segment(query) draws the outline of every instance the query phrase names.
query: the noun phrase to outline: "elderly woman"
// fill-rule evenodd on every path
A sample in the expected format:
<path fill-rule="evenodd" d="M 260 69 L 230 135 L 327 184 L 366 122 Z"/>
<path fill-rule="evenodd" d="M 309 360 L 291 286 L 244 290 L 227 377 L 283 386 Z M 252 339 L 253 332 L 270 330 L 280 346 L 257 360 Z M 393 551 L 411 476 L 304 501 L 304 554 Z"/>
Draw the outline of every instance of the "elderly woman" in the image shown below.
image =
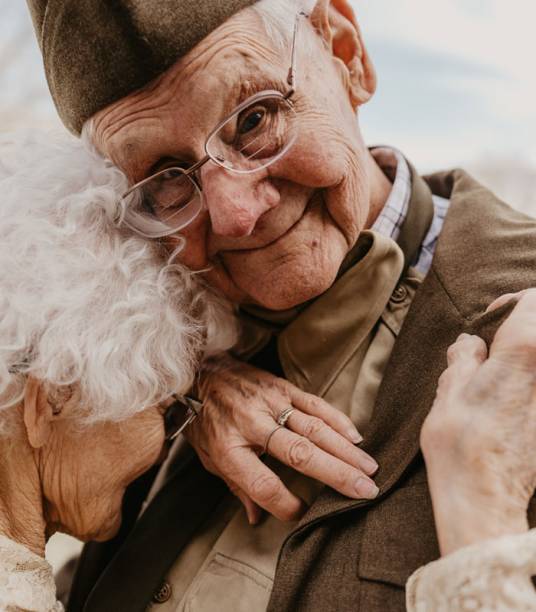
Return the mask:
<path fill-rule="evenodd" d="M 178 266 L 167 266 L 157 246 L 118 228 L 120 196 L 127 186 L 123 175 L 75 139 L 45 135 L 2 137 L 0 152 L 0 350 L 0 610 L 47 612 L 63 609 L 56 601 L 52 570 L 43 557 L 47 539 L 58 530 L 86 541 L 111 539 L 121 525 L 121 504 L 126 487 L 159 459 L 164 443 L 184 416 L 176 403 L 168 409 L 172 395 L 183 393 L 191 386 L 194 370 L 201 355 L 226 348 L 232 340 L 232 323 L 221 303 L 202 288 L 191 274 Z M 215 322 L 226 323 L 222 331 L 215 333 Z"/>

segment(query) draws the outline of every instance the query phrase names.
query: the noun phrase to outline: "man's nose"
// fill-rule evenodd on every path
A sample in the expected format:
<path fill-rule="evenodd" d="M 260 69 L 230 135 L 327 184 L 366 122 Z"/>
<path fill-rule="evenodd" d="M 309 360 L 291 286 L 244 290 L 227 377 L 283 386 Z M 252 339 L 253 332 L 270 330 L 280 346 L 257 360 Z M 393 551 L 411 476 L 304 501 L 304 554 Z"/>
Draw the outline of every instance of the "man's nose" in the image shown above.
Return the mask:
<path fill-rule="evenodd" d="M 208 164 L 202 169 L 201 176 L 202 186 L 206 205 L 209 213 L 213 233 L 220 236 L 238 238 L 251 235 L 259 218 L 267 211 L 279 203 L 280 193 L 262 172 L 247 174 L 232 173 L 214 164 Z"/>

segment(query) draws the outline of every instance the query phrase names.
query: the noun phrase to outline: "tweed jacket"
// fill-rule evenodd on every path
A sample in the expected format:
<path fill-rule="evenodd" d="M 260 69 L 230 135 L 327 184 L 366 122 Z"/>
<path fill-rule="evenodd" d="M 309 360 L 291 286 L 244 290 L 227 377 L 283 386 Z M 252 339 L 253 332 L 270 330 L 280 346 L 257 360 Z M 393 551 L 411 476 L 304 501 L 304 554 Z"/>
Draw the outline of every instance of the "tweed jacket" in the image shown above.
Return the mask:
<path fill-rule="evenodd" d="M 432 267 L 416 295 L 387 366 L 363 447 L 381 466 L 375 480 L 381 492 L 374 501 L 350 501 L 329 488 L 324 489 L 301 522 L 290 534 L 281 548 L 269 612 L 353 611 L 378 612 L 405 610 L 405 583 L 414 570 L 438 558 L 439 554 L 425 469 L 419 450 L 419 435 L 422 423 L 432 405 L 439 376 L 446 367 L 446 350 L 462 332 L 477 334 L 489 342 L 512 306 L 484 315 L 485 308 L 499 295 L 536 285 L 536 221 L 512 210 L 461 170 L 429 176 L 425 179 L 433 193 L 452 201 L 435 254 Z M 196 459 L 177 468 L 176 476 L 159 494 L 130 532 L 104 548 L 93 545 L 87 547 L 81 561 L 68 610 L 141 612 L 148 605 L 178 553 L 225 493 L 221 483 L 202 469 Z M 536 504 L 530 504 L 529 523 L 536 526 Z"/>

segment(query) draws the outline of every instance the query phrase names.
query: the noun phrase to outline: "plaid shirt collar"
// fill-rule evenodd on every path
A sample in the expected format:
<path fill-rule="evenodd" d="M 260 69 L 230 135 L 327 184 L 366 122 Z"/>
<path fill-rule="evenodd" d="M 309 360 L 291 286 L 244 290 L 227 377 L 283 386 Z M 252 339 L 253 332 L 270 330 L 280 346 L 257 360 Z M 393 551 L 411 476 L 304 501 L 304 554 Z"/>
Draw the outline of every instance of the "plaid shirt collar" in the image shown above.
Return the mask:
<path fill-rule="evenodd" d="M 400 234 L 402 225 L 408 213 L 412 189 L 411 175 L 409 165 L 403 156 L 398 150 L 390 148 L 378 148 L 372 150 L 372 154 L 380 167 L 393 184 L 391 192 L 381 213 L 371 229 L 397 241 Z M 430 269 L 439 237 L 450 205 L 450 201 L 433 194 L 434 216 L 432 224 L 422 244 L 421 249 L 415 260 L 411 264 L 416 270 L 426 275 Z"/>
<path fill-rule="evenodd" d="M 407 162 L 401 153 L 395 149 L 383 147 L 373 149 L 371 152 L 376 162 L 393 184 L 392 189 L 384 207 L 371 229 L 397 241 L 400 234 L 402 224 L 407 216 L 411 194 L 411 176 L 409 167 Z"/>

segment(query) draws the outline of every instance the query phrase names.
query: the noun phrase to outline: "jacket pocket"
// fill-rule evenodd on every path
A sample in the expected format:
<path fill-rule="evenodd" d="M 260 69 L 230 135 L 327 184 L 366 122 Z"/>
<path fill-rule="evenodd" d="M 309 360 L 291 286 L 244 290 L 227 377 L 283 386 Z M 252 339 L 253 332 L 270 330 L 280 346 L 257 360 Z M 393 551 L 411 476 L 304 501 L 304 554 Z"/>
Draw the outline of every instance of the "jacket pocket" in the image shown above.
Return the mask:
<path fill-rule="evenodd" d="M 221 554 L 217 552 L 196 579 L 185 599 L 184 612 L 205 612 L 215 610 L 219 612 L 264 612 L 267 607 L 273 584 L 271 579 L 256 569 L 246 564 Z"/>

